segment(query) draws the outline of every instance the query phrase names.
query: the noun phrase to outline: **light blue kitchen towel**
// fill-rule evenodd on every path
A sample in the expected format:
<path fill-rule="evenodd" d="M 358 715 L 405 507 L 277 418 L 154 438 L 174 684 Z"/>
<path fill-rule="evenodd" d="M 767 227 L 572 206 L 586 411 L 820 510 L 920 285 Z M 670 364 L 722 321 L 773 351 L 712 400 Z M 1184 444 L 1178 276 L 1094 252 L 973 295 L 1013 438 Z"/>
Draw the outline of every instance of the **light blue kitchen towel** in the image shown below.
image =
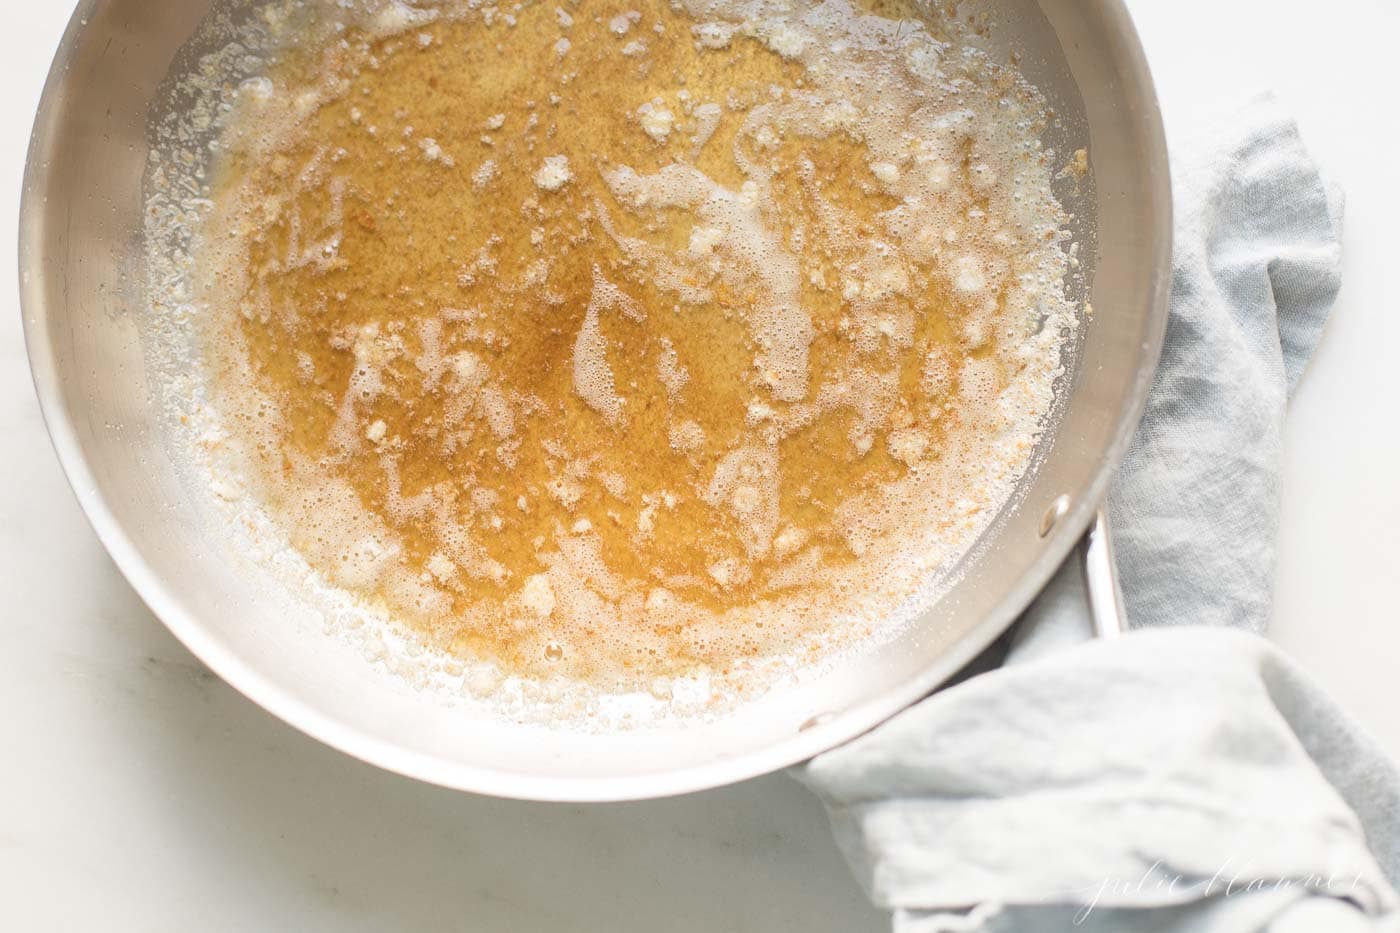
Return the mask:
<path fill-rule="evenodd" d="M 824 799 L 840 846 L 874 902 L 891 910 L 899 933 L 1062 930 L 1321 933 L 1400 928 L 1400 774 L 1296 666 L 1259 635 L 1269 621 L 1278 516 L 1280 446 L 1286 402 L 1318 339 L 1339 286 L 1341 198 L 1325 184 L 1291 120 L 1269 96 L 1172 141 L 1176 226 L 1171 312 L 1164 353 L 1144 419 L 1108 500 L 1131 633 L 1119 640 L 1090 642 L 1082 582 L 1075 568 L 1063 569 L 1022 620 L 1005 666 L 942 691 L 866 736 L 814 760 L 797 774 Z"/>

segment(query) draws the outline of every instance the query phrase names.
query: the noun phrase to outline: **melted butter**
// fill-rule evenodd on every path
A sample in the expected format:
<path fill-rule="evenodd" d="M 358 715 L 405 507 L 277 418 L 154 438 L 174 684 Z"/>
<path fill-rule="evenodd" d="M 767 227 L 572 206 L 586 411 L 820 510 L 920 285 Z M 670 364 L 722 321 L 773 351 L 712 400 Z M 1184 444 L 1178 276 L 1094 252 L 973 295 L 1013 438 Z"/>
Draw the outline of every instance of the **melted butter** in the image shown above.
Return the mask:
<path fill-rule="evenodd" d="M 288 55 L 270 74 L 279 106 L 305 88 L 322 94 L 294 132 L 263 145 L 255 106 L 231 122 L 215 217 L 240 244 L 236 269 L 217 280 L 228 312 L 216 318 L 210 343 L 224 397 L 257 437 L 267 497 L 315 568 L 460 654 L 495 659 L 511 671 L 621 680 L 726 665 L 777 646 L 877 588 L 865 565 L 936 527 L 953 500 L 923 498 L 947 450 L 965 451 L 997 426 L 989 405 L 1024 366 L 1025 320 L 1008 312 L 1011 269 L 1041 230 L 1016 230 L 991 247 L 998 208 L 978 186 L 987 160 L 1029 160 L 976 137 L 957 136 L 930 169 L 917 133 L 876 135 L 859 117 L 889 81 L 905 110 L 966 104 L 885 74 L 909 52 L 897 40 L 854 57 L 870 99 L 849 99 L 849 78 L 816 73 L 791 33 L 707 37 L 702 22 L 668 3 L 630 1 L 567 8 L 533 4 L 512 15 L 466 12 L 383 38 L 353 25 L 338 42 Z M 869 10 L 885 18 L 908 14 L 882 3 Z M 914 228 L 899 224 L 914 203 Z"/>

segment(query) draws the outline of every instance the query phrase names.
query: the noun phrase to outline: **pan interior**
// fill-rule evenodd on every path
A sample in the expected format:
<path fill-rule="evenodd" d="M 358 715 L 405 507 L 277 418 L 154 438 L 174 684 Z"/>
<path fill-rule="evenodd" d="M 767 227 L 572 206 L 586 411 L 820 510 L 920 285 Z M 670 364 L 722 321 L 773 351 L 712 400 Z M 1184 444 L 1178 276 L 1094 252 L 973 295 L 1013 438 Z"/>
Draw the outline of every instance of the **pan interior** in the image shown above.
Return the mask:
<path fill-rule="evenodd" d="M 208 518 L 167 454 L 137 322 L 148 119 L 172 68 L 192 67 L 199 59 L 187 45 L 209 13 L 209 4 L 118 2 L 81 6 L 47 90 L 27 180 L 22 259 L 25 269 L 26 324 L 35 373 L 58 448 L 99 533 L 150 605 L 199 656 L 253 699 L 318 737 L 375 763 L 443 784 L 514 796 L 583 799 L 672 793 L 772 770 L 864 730 L 945 678 L 999 633 L 1068 550 L 1098 496 L 1130 423 L 1155 350 L 1166 211 L 1160 133 L 1135 41 L 1117 3 L 994 3 L 993 45 L 1018 54 L 1021 68 L 1060 116 L 1047 143 L 1064 152 L 1088 146 L 1098 186 L 1058 192 L 1073 215 L 1095 313 L 1070 358 L 1092 361 L 1067 375 L 1053 431 L 1011 502 L 951 576 L 949 590 L 913 624 L 880 643 L 725 715 L 668 728 L 598 735 L 522 724 L 470 706 L 450 705 L 406 684 L 400 672 L 366 662 L 362 645 L 349 644 L 255 560 L 208 531 Z M 1069 517 L 1046 539 L 1038 534 L 1040 513 L 1061 493 L 1074 502 Z"/>

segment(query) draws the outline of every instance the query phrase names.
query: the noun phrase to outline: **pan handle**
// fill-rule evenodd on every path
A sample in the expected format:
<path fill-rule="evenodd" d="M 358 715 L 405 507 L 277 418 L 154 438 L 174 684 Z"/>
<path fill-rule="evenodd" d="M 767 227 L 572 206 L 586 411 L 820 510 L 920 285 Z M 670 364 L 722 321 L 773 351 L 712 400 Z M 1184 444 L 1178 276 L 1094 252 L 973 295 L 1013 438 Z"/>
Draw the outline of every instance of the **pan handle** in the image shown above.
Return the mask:
<path fill-rule="evenodd" d="M 1109 523 L 1104 512 L 1100 510 L 1078 547 L 1078 558 L 1082 569 L 1094 633 L 1097 638 L 1110 639 L 1122 636 L 1125 627 L 1123 599 L 1117 572 Z"/>

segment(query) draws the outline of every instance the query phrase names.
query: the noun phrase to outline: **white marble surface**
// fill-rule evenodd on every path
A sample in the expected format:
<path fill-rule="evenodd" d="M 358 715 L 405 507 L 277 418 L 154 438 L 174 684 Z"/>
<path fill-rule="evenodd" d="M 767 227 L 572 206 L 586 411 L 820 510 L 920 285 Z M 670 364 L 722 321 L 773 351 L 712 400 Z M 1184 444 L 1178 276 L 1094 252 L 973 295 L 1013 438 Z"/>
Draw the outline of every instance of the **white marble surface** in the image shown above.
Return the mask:
<path fill-rule="evenodd" d="M 0 928 L 19 930 L 181 931 L 185 930 L 608 931 L 871 931 L 883 929 L 832 849 L 820 809 L 804 790 L 780 776 L 681 800 L 608 807 L 543 806 L 470 798 L 383 774 L 317 745 L 259 711 L 202 669 L 142 606 L 99 547 L 71 497 L 43 432 L 24 357 L 10 261 L 0 262 L 0 451 L 0 587 L 8 604 L 0 624 Z M 1322 5 L 1284 0 L 1133 0 L 1132 5 L 1157 72 L 1169 120 L 1182 120 L 1196 106 L 1256 87 L 1274 86 L 1299 116 L 1307 139 L 1349 189 L 1346 288 L 1317 360 L 1299 393 L 1289 429 L 1277 637 L 1400 758 L 1400 701 L 1392 672 L 1400 652 L 1400 365 L 1396 364 L 1400 189 L 1395 180 L 1394 36 L 1400 33 L 1400 9 L 1388 0 L 1338 0 Z M 0 72 L 8 81 L 0 103 L 0 176 L 6 179 L 3 216 L 14 217 L 31 113 L 68 10 L 62 0 L 8 4 L 0 38 Z M 14 256 L 12 223 L 2 222 L 0 256 Z"/>

